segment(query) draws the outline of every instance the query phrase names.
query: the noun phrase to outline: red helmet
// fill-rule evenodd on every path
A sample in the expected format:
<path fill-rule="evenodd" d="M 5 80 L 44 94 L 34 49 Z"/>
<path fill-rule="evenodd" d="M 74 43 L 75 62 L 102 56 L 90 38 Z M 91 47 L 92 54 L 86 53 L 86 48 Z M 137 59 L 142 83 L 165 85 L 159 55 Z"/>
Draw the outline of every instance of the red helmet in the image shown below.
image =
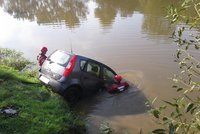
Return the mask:
<path fill-rule="evenodd" d="M 42 47 L 41 52 L 44 53 L 48 51 L 47 47 Z"/>
<path fill-rule="evenodd" d="M 114 79 L 118 82 L 120 82 L 122 79 L 123 78 L 119 75 L 115 75 Z"/>

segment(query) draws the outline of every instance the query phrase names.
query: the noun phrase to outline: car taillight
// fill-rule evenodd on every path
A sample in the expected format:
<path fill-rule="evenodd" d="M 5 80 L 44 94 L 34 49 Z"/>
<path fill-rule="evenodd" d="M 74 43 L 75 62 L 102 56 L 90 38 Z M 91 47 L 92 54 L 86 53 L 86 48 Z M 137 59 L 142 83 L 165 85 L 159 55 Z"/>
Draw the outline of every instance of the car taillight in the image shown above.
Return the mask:
<path fill-rule="evenodd" d="M 63 74 L 65 77 L 69 75 L 73 70 L 76 62 L 76 55 L 73 55 L 67 66 L 64 71 L 64 74 Z"/>

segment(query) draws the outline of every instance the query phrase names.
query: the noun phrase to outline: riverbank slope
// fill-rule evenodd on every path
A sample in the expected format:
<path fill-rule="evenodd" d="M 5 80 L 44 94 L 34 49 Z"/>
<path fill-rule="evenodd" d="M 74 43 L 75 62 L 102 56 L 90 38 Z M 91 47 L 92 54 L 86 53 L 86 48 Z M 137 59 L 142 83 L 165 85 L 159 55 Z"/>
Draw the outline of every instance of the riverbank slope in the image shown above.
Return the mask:
<path fill-rule="evenodd" d="M 0 134 L 13 133 L 24 133 L 28 134 L 37 133 L 46 133 L 51 134 L 60 133 L 81 134 L 85 132 L 85 123 L 83 119 L 77 114 L 71 111 L 66 102 L 59 96 L 47 90 L 47 87 L 40 84 L 36 77 L 33 76 L 28 73 L 22 73 L 10 67 L 0 65 Z"/>

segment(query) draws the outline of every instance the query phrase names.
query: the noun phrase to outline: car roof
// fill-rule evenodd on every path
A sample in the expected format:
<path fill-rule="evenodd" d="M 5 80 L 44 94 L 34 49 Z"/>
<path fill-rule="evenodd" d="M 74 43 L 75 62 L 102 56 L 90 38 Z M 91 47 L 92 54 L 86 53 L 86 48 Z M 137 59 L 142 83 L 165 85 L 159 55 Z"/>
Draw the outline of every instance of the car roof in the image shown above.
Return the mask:
<path fill-rule="evenodd" d="M 116 73 L 113 69 L 106 65 L 98 61 L 84 56 L 79 55 L 75 55 L 78 56 L 81 61 L 81 59 L 84 60 L 88 60 L 96 63 L 101 65 L 102 66 L 107 68 L 111 70 L 116 74 Z"/>
<path fill-rule="evenodd" d="M 55 50 L 58 51 L 64 52 L 70 55 L 71 56 L 76 55 L 79 60 L 82 60 L 80 59 L 85 60 L 89 60 L 97 63 L 98 64 L 99 64 L 111 70 L 116 74 L 116 72 L 108 66 L 98 61 L 84 56 L 75 54 L 67 51 L 65 50 Z M 54 52 L 55 52 L 55 51 L 54 50 Z"/>

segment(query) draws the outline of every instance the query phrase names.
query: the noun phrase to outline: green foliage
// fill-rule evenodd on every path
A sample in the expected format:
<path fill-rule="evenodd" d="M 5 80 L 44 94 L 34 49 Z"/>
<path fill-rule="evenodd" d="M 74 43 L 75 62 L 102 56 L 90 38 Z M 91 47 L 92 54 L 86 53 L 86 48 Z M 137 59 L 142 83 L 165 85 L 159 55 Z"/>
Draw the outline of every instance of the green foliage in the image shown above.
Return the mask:
<path fill-rule="evenodd" d="M 111 128 L 108 122 L 103 122 L 100 126 L 100 130 L 102 134 L 109 134 L 113 133 L 113 129 Z"/>
<path fill-rule="evenodd" d="M 66 102 L 60 97 L 48 91 L 45 86 L 39 83 L 37 79 L 25 73 L 20 73 L 12 68 L 4 66 L 0 66 L 0 109 L 10 107 L 14 107 L 19 111 L 17 115 L 9 116 L 0 112 L 0 134 L 9 134 L 13 133 L 20 134 L 24 133 L 29 134 L 42 133 L 55 134 L 60 133 L 81 134 L 85 132 L 85 123 L 82 118 L 78 115 L 70 111 Z"/>
<path fill-rule="evenodd" d="M 200 96 L 199 98 L 200 92 L 200 61 L 195 58 L 196 57 L 190 54 L 195 50 L 199 52 L 200 42 L 200 36 L 199 32 L 200 28 L 200 2 L 197 0 L 180 0 L 181 4 L 181 8 L 177 8 L 171 5 L 168 9 L 168 15 L 167 17 L 171 20 L 171 24 L 177 23 L 177 29 L 173 32 L 172 36 L 174 40 L 179 47 L 176 53 L 175 57 L 180 69 L 180 74 L 176 74 L 172 79 L 174 82 L 176 84 L 171 87 L 177 90 L 178 96 L 169 101 L 164 101 L 165 105 L 155 108 L 151 109 L 151 114 L 160 122 L 158 123 L 163 125 L 163 129 L 162 127 L 151 132 L 157 134 L 163 133 L 164 134 L 170 133 L 168 134 L 195 134 L 200 132 Z M 196 14 L 193 16 L 188 15 L 185 13 L 193 10 Z"/>
<path fill-rule="evenodd" d="M 31 62 L 27 60 L 27 59 L 22 56 L 24 54 L 20 52 L 18 52 L 18 51 L 5 48 L 0 48 L 0 65 L 5 65 L 7 66 L 15 68 L 13 69 L 21 70 L 27 65 L 31 63 Z"/>

